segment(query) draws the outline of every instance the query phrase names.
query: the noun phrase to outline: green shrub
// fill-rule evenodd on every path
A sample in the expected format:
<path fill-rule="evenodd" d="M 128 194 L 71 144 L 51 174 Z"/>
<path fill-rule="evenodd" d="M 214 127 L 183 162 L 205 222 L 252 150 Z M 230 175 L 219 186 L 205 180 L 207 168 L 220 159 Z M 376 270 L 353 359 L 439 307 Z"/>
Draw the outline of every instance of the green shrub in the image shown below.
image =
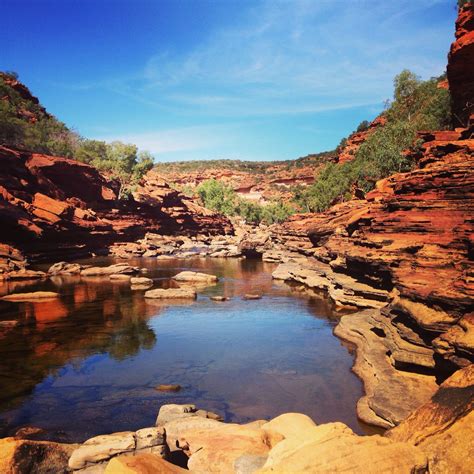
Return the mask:
<path fill-rule="evenodd" d="M 353 160 L 340 165 L 330 163 L 325 165 L 318 175 L 314 184 L 305 189 L 296 190 L 294 201 L 300 210 L 318 212 L 324 211 L 334 203 L 351 199 L 353 186 L 359 188 L 366 192 L 373 189 L 375 182 L 394 173 L 409 170 L 413 165 L 402 152 L 415 145 L 416 132 L 422 130 L 436 130 L 449 128 L 451 121 L 449 92 L 437 87 L 439 78 L 422 81 L 410 71 L 404 70 L 394 79 L 394 99 L 386 111 L 387 124 L 375 130 L 358 149 Z M 346 144 L 342 140 L 338 148 Z"/>
<path fill-rule="evenodd" d="M 356 130 L 356 132 L 362 132 L 368 130 L 369 126 L 370 126 L 370 122 L 366 120 L 363 120 L 358 126 Z"/>
<path fill-rule="evenodd" d="M 219 181 L 211 179 L 200 184 L 197 189 L 197 193 L 203 205 L 208 208 L 228 216 L 241 216 L 247 223 L 258 224 L 262 222 L 269 225 L 278 222 L 282 222 L 295 212 L 293 207 L 287 204 L 277 201 L 264 205 L 239 197 L 232 188 Z"/>

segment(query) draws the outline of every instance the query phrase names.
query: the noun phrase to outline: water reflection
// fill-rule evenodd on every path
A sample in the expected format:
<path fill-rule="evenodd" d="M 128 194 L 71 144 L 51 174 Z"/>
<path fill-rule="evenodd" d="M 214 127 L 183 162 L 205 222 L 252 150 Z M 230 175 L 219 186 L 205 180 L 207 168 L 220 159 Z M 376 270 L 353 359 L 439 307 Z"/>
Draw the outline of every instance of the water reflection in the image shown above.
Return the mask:
<path fill-rule="evenodd" d="M 128 282 L 110 280 L 106 277 L 59 276 L 43 281 L 0 286 L 0 292 L 45 290 L 59 292 L 58 300 L 18 303 L 0 302 L 0 321 L 17 320 L 18 324 L 0 333 L 0 435 L 11 434 L 17 427 L 29 424 L 46 428 L 49 438 L 72 441 L 81 440 L 98 433 L 134 429 L 153 424 L 159 406 L 164 403 L 195 403 L 204 408 L 220 412 L 226 419 L 240 422 L 258 418 L 267 418 L 285 411 L 303 411 L 319 422 L 341 420 L 360 432 L 355 415 L 355 403 L 361 392 L 361 384 L 350 371 L 352 358 L 332 333 L 334 315 L 325 300 L 300 286 L 290 286 L 270 279 L 274 265 L 250 260 L 191 259 L 177 260 L 136 259 L 129 262 L 147 269 L 147 276 L 154 279 L 156 287 L 179 286 L 169 278 L 182 270 L 206 271 L 220 276 L 217 285 L 198 286 L 199 300 L 173 303 L 144 299 L 142 291 L 132 291 Z M 180 383 L 185 390 L 174 394 L 164 394 L 154 390 L 158 383 Z M 242 301 L 244 293 L 263 293 L 264 299 L 256 301 Z M 212 295 L 224 295 L 233 299 L 223 304 L 208 300 Z M 94 266 L 113 263 L 112 259 L 95 259 Z"/>

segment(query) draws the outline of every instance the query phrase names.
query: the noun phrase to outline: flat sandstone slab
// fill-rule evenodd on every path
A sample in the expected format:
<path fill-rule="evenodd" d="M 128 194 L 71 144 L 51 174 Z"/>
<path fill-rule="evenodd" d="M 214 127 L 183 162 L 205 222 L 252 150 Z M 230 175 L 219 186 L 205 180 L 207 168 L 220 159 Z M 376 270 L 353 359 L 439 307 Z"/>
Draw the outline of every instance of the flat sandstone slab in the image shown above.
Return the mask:
<path fill-rule="evenodd" d="M 217 276 L 204 273 L 189 271 L 183 271 L 173 277 L 173 279 L 177 281 L 198 282 L 217 282 L 218 280 Z"/>
<path fill-rule="evenodd" d="M 5 296 L 0 299 L 10 301 L 34 301 L 46 299 L 51 299 L 56 298 L 60 295 L 58 293 L 45 291 L 37 291 L 39 292 L 20 293 L 16 293 Z"/>
<path fill-rule="evenodd" d="M 197 295 L 196 291 L 191 288 L 173 288 L 169 289 L 156 289 L 150 290 L 145 292 L 145 298 L 162 299 L 196 299 Z"/>

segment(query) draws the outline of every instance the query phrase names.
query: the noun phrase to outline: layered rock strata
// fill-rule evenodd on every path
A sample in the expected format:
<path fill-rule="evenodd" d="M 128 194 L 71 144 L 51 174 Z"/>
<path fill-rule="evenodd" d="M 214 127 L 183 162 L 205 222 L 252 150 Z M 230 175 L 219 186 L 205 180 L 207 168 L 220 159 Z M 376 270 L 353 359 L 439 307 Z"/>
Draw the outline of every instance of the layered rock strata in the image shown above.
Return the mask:
<path fill-rule="evenodd" d="M 273 228 L 273 236 L 276 242 L 290 250 L 308 256 L 305 264 L 283 264 L 273 276 L 295 281 L 325 290 L 336 304 L 357 308 L 384 307 L 378 311 L 344 318 L 336 333 L 366 350 L 355 370 L 366 380 L 372 378 L 383 380 L 372 384 L 366 398 L 360 403 L 359 416 L 365 421 L 387 427 L 399 423 L 414 406 L 410 404 L 403 410 L 397 409 L 395 392 L 391 396 L 388 381 L 396 376 L 401 382 L 415 375 L 420 378 L 422 390 L 406 388 L 417 404 L 425 403 L 433 393 L 435 377 L 440 381 L 457 368 L 469 365 L 474 361 L 474 283 L 472 271 L 474 222 L 474 139 L 465 139 L 467 130 L 462 131 L 421 134 L 422 146 L 412 157 L 417 163 L 417 168 L 410 172 L 395 175 L 377 183 L 376 189 L 367 195 L 365 200 L 352 201 L 334 206 L 325 213 L 295 217 L 285 225 Z M 378 374 L 373 375 L 374 350 L 379 350 Z M 383 403 L 376 400 L 384 396 L 388 399 Z"/>
<path fill-rule="evenodd" d="M 382 127 L 386 124 L 386 118 L 382 115 L 380 115 L 368 125 L 367 129 L 359 132 L 354 132 L 347 138 L 346 142 L 343 147 L 338 154 L 337 159 L 337 163 L 342 164 L 351 161 L 355 158 L 356 153 L 359 148 L 366 140 L 377 128 Z"/>
<path fill-rule="evenodd" d="M 82 254 L 106 250 L 113 243 L 123 241 L 134 241 L 144 236 L 147 230 L 160 234 L 205 235 L 232 233 L 232 226 L 226 218 L 205 209 L 188 200 L 152 175 L 146 179 L 136 195 L 136 200 L 122 201 L 117 200 L 117 183 L 106 179 L 93 167 L 70 159 L 17 151 L 0 146 L 0 224 L 2 231 L 0 254 L 0 265 L 4 272 L 24 265 L 23 253 L 30 257 L 54 259 L 63 256 L 73 257 Z"/>

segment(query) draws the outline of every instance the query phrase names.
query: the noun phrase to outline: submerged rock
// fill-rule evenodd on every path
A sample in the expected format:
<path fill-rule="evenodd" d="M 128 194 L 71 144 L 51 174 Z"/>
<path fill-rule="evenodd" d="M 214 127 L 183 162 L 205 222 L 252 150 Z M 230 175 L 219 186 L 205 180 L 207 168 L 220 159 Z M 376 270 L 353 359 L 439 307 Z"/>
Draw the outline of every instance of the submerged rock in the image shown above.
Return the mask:
<path fill-rule="evenodd" d="M 258 294 L 245 294 L 243 297 L 244 300 L 257 300 L 262 298 L 262 295 Z"/>
<path fill-rule="evenodd" d="M 60 295 L 56 292 L 42 291 L 37 292 L 21 293 L 16 293 L 4 296 L 0 299 L 10 301 L 34 301 L 48 299 L 52 299 L 56 298 Z"/>
<path fill-rule="evenodd" d="M 216 296 L 212 296 L 209 298 L 213 301 L 215 301 L 222 302 L 227 301 L 231 298 L 227 297 L 218 295 Z"/>
<path fill-rule="evenodd" d="M 156 387 L 156 390 L 164 392 L 177 392 L 181 390 L 181 385 L 177 384 L 161 384 Z"/>

